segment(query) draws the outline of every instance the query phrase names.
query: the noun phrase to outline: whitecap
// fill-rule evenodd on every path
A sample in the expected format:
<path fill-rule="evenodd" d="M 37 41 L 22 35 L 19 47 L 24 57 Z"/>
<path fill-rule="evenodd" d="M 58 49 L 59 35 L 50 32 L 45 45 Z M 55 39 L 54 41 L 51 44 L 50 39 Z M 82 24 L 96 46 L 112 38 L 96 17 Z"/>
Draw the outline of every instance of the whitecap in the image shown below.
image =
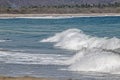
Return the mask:
<path fill-rule="evenodd" d="M 115 37 L 111 38 L 105 37 L 101 38 L 97 37 L 84 34 L 84 32 L 78 29 L 69 29 L 67 30 L 66 30 L 60 33 L 57 33 L 53 36 L 46 39 L 41 40 L 40 42 L 55 42 L 54 46 L 59 47 L 64 49 L 75 50 L 80 50 L 84 48 L 93 48 L 108 49 L 112 49 L 112 50 L 120 48 L 120 39 Z"/>
<path fill-rule="evenodd" d="M 87 35 L 82 31 L 78 29 L 69 29 L 59 33 L 57 33 L 53 36 L 42 40 L 39 42 L 53 42 L 54 46 L 57 47 L 64 49 L 73 50 L 77 50 L 77 52 L 71 57 L 67 60 L 66 60 L 62 62 L 66 65 L 69 65 L 68 70 L 75 71 L 90 71 L 101 72 L 116 73 L 120 72 L 120 62 L 119 64 L 120 58 L 120 51 L 119 53 L 120 45 L 120 39 L 115 37 L 111 38 L 105 37 L 99 37 Z"/>

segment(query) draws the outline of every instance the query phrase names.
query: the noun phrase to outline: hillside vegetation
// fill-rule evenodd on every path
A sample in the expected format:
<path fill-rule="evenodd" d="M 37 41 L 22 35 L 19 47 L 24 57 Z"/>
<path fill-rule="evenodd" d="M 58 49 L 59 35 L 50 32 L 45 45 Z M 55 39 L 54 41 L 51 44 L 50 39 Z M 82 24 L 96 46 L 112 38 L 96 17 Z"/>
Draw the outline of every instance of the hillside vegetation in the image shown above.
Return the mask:
<path fill-rule="evenodd" d="M 70 13 L 120 13 L 120 0 L 0 0 L 0 11 L 1 15 L 3 13 L 21 14 L 38 14 L 38 13 L 42 14 L 47 13 L 45 14 L 52 13 L 57 13 L 61 14 Z"/>

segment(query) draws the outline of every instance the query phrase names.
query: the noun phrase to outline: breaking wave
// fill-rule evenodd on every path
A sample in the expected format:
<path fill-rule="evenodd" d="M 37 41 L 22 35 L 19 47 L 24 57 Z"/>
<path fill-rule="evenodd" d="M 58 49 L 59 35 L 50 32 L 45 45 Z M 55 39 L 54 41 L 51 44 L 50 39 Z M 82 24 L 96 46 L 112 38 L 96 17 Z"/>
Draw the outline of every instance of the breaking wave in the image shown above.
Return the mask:
<path fill-rule="evenodd" d="M 48 39 L 44 39 L 40 42 L 54 42 L 56 43 L 55 46 L 58 47 L 65 49 L 76 50 L 80 50 L 84 48 L 90 49 L 94 48 L 107 49 L 112 49 L 112 50 L 120 48 L 120 39 L 116 38 L 117 37 L 111 38 L 106 38 L 108 37 L 101 38 L 97 37 L 93 37 L 89 35 L 84 34 L 83 31 L 82 31 L 78 29 L 70 29 L 65 31 L 64 31 L 60 33 L 55 34 L 55 36 L 47 38 Z"/>
<path fill-rule="evenodd" d="M 77 53 L 75 54 L 70 58 L 62 62 L 65 63 L 63 64 L 69 65 L 68 70 L 75 71 L 89 71 L 102 72 L 106 72 L 113 73 L 120 72 L 120 62 L 119 64 L 120 58 L 120 39 L 115 37 L 111 38 L 105 37 L 99 38 L 101 37 L 92 36 L 84 34 L 84 32 L 78 29 L 69 29 L 59 33 L 58 33 L 53 36 L 46 39 L 41 40 L 40 42 L 53 42 L 54 46 L 63 49 L 73 50 L 77 50 Z"/>

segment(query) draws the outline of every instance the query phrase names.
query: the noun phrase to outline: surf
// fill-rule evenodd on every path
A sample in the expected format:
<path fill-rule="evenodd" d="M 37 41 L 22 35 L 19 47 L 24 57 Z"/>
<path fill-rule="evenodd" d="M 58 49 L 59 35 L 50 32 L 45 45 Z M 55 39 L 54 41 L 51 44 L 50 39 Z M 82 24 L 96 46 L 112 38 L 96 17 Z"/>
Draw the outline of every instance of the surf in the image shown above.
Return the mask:
<path fill-rule="evenodd" d="M 54 46 L 65 49 L 74 50 L 79 50 L 83 48 L 92 48 L 90 49 L 95 48 L 106 49 L 110 49 L 112 50 L 120 48 L 120 39 L 119 39 L 115 37 L 111 38 L 105 37 L 101 38 L 97 37 L 84 34 L 84 32 L 78 29 L 69 29 L 67 30 L 66 30 L 60 33 L 57 33 L 53 36 L 46 39 L 41 40 L 40 42 L 55 42 Z"/>
<path fill-rule="evenodd" d="M 28 53 L 16 51 L 2 50 L 1 48 L 0 53 L 0 61 L 1 63 L 16 64 L 27 64 L 25 65 L 30 64 L 34 64 L 49 65 L 61 65 L 59 64 L 64 65 L 62 63 L 64 62 L 61 62 L 68 59 L 68 57 L 67 56 L 56 54 L 44 54 L 40 53 L 42 54 L 34 53 Z"/>
<path fill-rule="evenodd" d="M 55 34 L 55 35 L 42 40 L 39 42 L 52 42 L 54 46 L 54 47 L 63 49 L 72 50 L 70 51 L 75 50 L 76 52 L 73 56 L 68 59 L 62 62 L 70 67 L 67 68 L 69 69 L 67 70 L 74 71 L 86 71 L 103 72 L 112 73 L 116 73 L 120 72 L 119 67 L 120 69 L 120 62 L 119 64 L 120 58 L 120 39 L 116 37 L 111 38 L 107 37 L 101 37 L 93 36 L 85 34 L 82 30 L 78 29 L 69 29 L 62 32 L 58 33 Z"/>

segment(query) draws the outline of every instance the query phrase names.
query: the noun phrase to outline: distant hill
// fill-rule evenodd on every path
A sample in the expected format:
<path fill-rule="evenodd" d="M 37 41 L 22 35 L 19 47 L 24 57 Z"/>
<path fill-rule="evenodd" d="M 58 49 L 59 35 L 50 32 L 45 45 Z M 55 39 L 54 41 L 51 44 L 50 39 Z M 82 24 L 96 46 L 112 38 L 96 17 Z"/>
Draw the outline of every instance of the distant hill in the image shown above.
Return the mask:
<path fill-rule="evenodd" d="M 14 8 L 22 7 L 23 6 L 27 7 L 28 6 L 39 6 L 39 5 L 43 6 L 50 5 L 48 6 L 57 5 L 73 5 L 80 4 L 78 5 L 85 4 L 107 4 L 111 3 L 120 2 L 120 0 L 0 0 L 0 6 L 6 6 Z"/>

